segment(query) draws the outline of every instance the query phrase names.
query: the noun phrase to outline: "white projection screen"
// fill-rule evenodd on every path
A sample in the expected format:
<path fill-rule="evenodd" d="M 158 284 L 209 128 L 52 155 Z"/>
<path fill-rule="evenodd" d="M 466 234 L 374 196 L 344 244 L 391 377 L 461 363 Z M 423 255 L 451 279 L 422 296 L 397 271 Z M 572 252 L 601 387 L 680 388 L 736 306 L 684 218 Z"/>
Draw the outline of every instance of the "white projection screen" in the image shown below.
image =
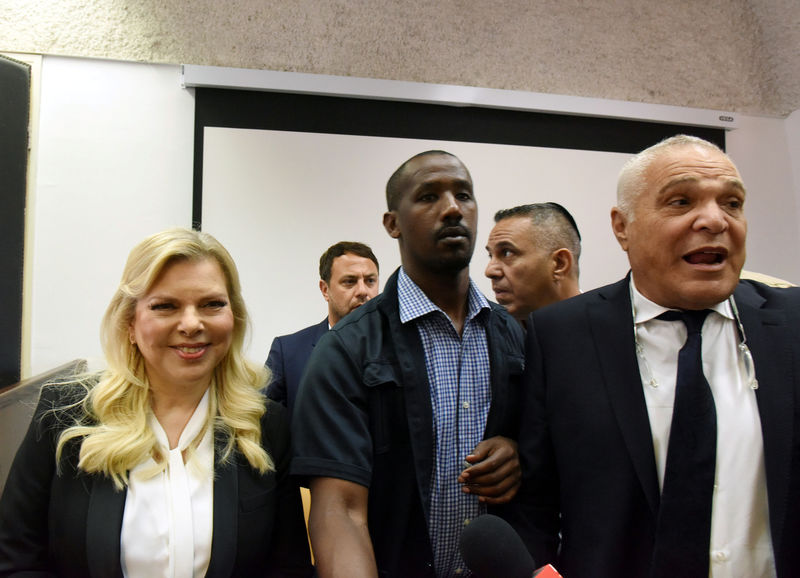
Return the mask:
<path fill-rule="evenodd" d="M 328 311 L 319 290 L 318 260 L 325 248 L 340 240 L 361 241 L 371 246 L 380 262 L 381 284 L 400 264 L 397 242 L 389 237 L 381 224 L 385 205 L 385 181 L 404 160 L 427 149 L 442 149 L 457 155 L 471 171 L 479 210 L 478 235 L 470 274 L 487 297 L 493 299 L 490 282 L 483 274 L 488 260 L 485 247 L 495 211 L 526 203 L 554 201 L 566 207 L 576 219 L 582 238 L 580 289 L 585 291 L 621 278 L 627 271 L 627 259 L 611 233 L 609 212 L 615 201 L 615 182 L 621 166 L 637 148 L 627 152 L 421 138 L 407 138 L 299 130 L 215 126 L 203 122 L 197 126 L 196 143 L 203 152 L 196 162 L 195 220 L 229 249 L 237 264 L 253 325 L 248 356 L 255 361 L 265 361 L 272 339 L 321 321 Z"/>

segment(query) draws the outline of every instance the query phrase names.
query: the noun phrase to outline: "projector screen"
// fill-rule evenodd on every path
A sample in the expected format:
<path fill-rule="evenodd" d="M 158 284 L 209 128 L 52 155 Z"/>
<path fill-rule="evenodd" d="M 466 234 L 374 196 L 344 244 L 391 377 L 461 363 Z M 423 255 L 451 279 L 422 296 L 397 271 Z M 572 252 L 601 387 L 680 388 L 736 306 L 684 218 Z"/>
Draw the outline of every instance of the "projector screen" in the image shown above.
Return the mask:
<path fill-rule="evenodd" d="M 380 262 L 381 285 L 400 264 L 397 243 L 383 229 L 382 216 L 385 211 L 385 183 L 393 171 L 408 158 L 425 150 L 442 149 L 457 155 L 471 172 L 479 210 L 478 233 L 470 274 L 483 292 L 493 300 L 490 282 L 483 274 L 488 261 L 485 246 L 495 211 L 526 203 L 556 201 L 572 212 L 582 235 L 581 287 L 584 291 L 619 279 L 627 273 L 627 259 L 611 233 L 609 212 L 615 201 L 616 174 L 633 152 L 683 129 L 656 124 L 656 133 L 644 135 L 622 131 L 616 142 L 606 137 L 617 133 L 611 128 L 587 132 L 601 142 L 587 145 L 585 139 L 564 139 L 565 132 L 547 131 L 546 138 L 566 146 L 535 146 L 494 142 L 471 141 L 456 124 L 451 121 L 437 131 L 450 138 L 409 138 L 401 136 L 409 125 L 430 131 L 432 122 L 410 122 L 407 115 L 400 115 L 399 129 L 378 136 L 378 129 L 358 127 L 359 116 L 311 107 L 310 113 L 295 103 L 308 97 L 277 95 L 286 99 L 287 108 L 267 107 L 277 130 L 258 113 L 219 122 L 206 117 L 196 124 L 195 223 L 218 238 L 233 255 L 240 272 L 244 295 L 254 325 L 248 356 L 255 360 L 265 360 L 273 338 L 322 321 L 328 310 L 319 290 L 318 260 L 323 251 L 340 240 L 361 241 L 371 246 Z M 205 112 L 198 98 L 198 116 L 243 109 L 240 102 L 223 106 L 218 102 Z M 314 114 L 347 126 L 345 135 L 325 123 L 303 121 Z M 437 107 L 450 115 L 454 107 Z M 217 93 L 242 94 L 237 91 L 211 91 Z M 622 121 L 616 121 L 621 128 L 631 128 Z M 505 123 L 518 131 L 519 123 Z M 588 124 L 598 119 L 577 119 Z M 535 140 L 543 137 L 530 130 Z M 294 123 L 299 130 L 286 129 Z"/>

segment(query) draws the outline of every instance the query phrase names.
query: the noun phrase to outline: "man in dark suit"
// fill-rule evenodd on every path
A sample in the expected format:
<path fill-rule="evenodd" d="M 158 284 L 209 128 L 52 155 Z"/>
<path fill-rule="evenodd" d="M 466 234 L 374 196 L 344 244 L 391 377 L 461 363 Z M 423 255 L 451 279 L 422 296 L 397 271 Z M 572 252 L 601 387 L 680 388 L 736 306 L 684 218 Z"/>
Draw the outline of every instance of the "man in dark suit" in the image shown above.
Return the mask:
<path fill-rule="evenodd" d="M 378 261 L 371 249 L 363 243 L 342 241 L 331 246 L 320 256 L 319 269 L 320 278 L 319 287 L 324 298 L 328 303 L 328 316 L 323 321 L 292 334 L 277 337 L 273 340 L 266 364 L 273 373 L 266 395 L 287 407 L 291 416 L 301 377 L 314 347 L 319 339 L 344 316 L 378 294 L 379 282 L 379 266 Z"/>
<path fill-rule="evenodd" d="M 732 161 L 710 142 L 678 135 L 644 151 L 627 163 L 619 176 L 618 205 L 611 212 L 613 232 L 628 256 L 632 272 L 623 280 L 532 313 L 526 345 L 528 398 L 519 445 L 524 474 L 516 524 L 538 564 L 554 562 L 567 577 L 723 576 L 800 577 L 800 422 L 800 375 L 800 292 L 738 279 L 745 257 L 745 188 Z M 673 321 L 669 310 L 700 318 L 700 323 Z M 711 392 L 705 398 L 687 397 L 687 392 Z M 700 363 L 686 361 L 694 354 Z"/>

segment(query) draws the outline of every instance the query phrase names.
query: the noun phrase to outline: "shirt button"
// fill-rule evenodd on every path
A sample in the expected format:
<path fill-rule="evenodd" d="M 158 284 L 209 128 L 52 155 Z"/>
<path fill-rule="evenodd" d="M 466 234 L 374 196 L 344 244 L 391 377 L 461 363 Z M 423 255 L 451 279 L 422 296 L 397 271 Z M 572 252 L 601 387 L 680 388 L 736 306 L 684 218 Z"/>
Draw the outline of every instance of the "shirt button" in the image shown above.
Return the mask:
<path fill-rule="evenodd" d="M 462 568 L 458 568 L 453 572 L 457 575 L 459 575 L 463 573 L 463 569 Z"/>
<path fill-rule="evenodd" d="M 725 551 L 719 550 L 721 551 L 716 551 L 713 553 L 713 557 L 716 562 L 724 562 L 728 560 L 728 555 L 726 551 Z"/>
<path fill-rule="evenodd" d="M 466 526 L 472 521 L 468 518 L 463 520 L 463 525 Z"/>
<path fill-rule="evenodd" d="M 462 403 L 462 408 L 465 409 L 469 409 L 469 403 L 470 402 L 466 401 Z"/>

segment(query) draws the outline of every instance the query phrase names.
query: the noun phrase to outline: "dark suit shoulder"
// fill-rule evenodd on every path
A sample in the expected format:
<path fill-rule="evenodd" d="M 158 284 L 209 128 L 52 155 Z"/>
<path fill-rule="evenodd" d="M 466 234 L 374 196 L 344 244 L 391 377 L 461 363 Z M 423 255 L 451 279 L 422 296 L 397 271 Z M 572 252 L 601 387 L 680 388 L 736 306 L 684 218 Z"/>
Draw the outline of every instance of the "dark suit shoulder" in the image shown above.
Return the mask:
<path fill-rule="evenodd" d="M 294 333 L 280 336 L 275 338 L 275 340 L 284 342 L 287 347 L 297 342 L 305 342 L 317 335 L 323 334 L 328 328 L 328 322 L 327 317 L 321 322 L 304 328 Z"/>
<path fill-rule="evenodd" d="M 46 383 L 41 387 L 38 401 L 31 424 L 41 434 L 49 431 L 53 435 L 59 435 L 61 431 L 78 423 L 90 423 L 92 418 L 87 412 L 84 403 L 89 393 L 99 380 L 99 376 L 93 376 L 86 380 L 74 382 L 58 382 Z"/>
<path fill-rule="evenodd" d="M 59 407 L 76 403 L 82 401 L 99 380 L 100 376 L 93 376 L 88 379 L 80 381 L 50 382 L 43 384 L 40 390 L 39 405 L 50 405 L 53 407 Z"/>
<path fill-rule="evenodd" d="M 766 307 L 796 307 L 800 302 L 800 287 L 774 287 L 754 280 L 744 279 L 739 282 L 734 295 L 738 302 L 741 299 L 757 303 L 762 300 L 764 301 L 760 304 Z"/>
<path fill-rule="evenodd" d="M 565 300 L 548 305 L 533 312 L 529 318 L 529 322 L 541 325 L 552 323 L 564 324 L 574 320 L 582 320 L 587 308 L 603 304 L 616 303 L 622 299 L 629 301 L 629 278 L 627 277 L 617 282 L 596 288 Z"/>

